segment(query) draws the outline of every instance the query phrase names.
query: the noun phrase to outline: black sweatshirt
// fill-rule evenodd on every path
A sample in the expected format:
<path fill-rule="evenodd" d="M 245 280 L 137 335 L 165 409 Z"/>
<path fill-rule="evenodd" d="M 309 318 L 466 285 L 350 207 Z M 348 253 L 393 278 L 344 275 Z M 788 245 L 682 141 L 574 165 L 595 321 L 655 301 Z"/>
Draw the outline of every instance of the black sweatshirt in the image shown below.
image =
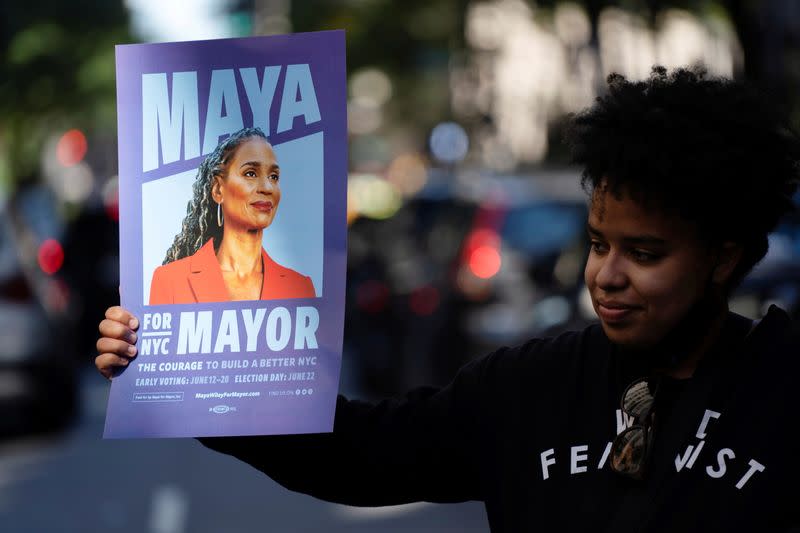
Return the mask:
<path fill-rule="evenodd" d="M 633 531 L 662 532 L 759 531 L 800 531 L 798 420 L 800 351 L 797 327 L 784 311 L 774 306 L 746 338 L 749 322 L 730 312 L 719 341 L 688 380 L 664 379 L 657 394 L 655 442 L 650 471 L 643 482 L 625 478 L 610 470 L 608 454 L 613 437 L 630 422 L 618 407 L 623 389 L 641 374 L 641 363 L 618 351 L 597 325 L 549 339 L 535 339 L 514 348 L 503 348 L 464 367 L 446 388 L 417 388 L 403 397 L 372 405 L 339 397 L 333 434 L 200 439 L 206 446 L 246 461 L 289 489 L 349 505 L 376 506 L 421 501 L 439 502 L 484 501 L 492 532 Z"/>

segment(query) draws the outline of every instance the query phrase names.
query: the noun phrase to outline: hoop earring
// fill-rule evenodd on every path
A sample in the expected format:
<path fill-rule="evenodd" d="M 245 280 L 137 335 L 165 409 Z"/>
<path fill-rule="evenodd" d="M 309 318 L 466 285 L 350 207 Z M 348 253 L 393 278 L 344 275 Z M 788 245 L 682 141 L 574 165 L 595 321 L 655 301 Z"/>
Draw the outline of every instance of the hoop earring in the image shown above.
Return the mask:
<path fill-rule="evenodd" d="M 223 217 L 223 215 L 221 211 L 221 202 L 217 204 L 217 222 L 219 227 L 222 227 L 224 222 Z"/>

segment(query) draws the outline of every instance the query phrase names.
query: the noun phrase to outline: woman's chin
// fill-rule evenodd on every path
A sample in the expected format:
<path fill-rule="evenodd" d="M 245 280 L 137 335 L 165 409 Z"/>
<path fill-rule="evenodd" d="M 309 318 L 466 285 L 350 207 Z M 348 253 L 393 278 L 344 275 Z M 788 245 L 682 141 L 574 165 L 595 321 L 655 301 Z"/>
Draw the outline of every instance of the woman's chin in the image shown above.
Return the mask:
<path fill-rule="evenodd" d="M 648 349 L 657 344 L 657 340 L 652 338 L 652 336 L 643 334 L 641 330 L 632 325 L 622 326 L 618 324 L 608 324 L 602 321 L 601 324 L 605 333 L 609 340 L 618 346 L 633 350 Z"/>
<path fill-rule="evenodd" d="M 261 217 L 244 221 L 235 221 L 231 220 L 226 222 L 227 230 L 232 231 L 251 234 L 261 232 L 271 225 L 273 218 L 266 219 Z"/>
<path fill-rule="evenodd" d="M 254 218 L 251 223 L 251 227 L 256 230 L 263 230 L 270 226 L 274 219 L 274 214 L 270 213 L 271 214 L 265 214 Z"/>

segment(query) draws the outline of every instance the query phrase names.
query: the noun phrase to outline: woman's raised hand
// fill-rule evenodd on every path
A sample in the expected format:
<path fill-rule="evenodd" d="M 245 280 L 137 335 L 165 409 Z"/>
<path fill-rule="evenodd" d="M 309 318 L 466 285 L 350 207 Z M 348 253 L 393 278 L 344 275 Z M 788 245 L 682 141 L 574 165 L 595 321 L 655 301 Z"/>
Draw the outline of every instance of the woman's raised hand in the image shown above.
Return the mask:
<path fill-rule="evenodd" d="M 100 336 L 96 345 L 98 352 L 95 362 L 98 371 L 109 380 L 117 373 L 118 368 L 127 366 L 136 355 L 137 351 L 135 345 L 137 337 L 136 331 L 139 326 L 138 319 L 125 309 L 119 306 L 114 306 L 107 309 L 104 320 L 99 323 Z"/>

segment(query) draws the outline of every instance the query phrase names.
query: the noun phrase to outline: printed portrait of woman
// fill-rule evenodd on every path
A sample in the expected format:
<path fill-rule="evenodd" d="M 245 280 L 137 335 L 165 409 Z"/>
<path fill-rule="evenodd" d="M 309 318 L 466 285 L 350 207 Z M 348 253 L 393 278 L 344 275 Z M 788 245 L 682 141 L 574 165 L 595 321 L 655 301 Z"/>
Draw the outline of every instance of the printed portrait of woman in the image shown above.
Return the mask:
<path fill-rule="evenodd" d="M 273 223 L 281 202 L 281 172 L 274 150 L 260 128 L 244 128 L 224 140 L 201 164 L 192 188 L 193 195 L 179 231 L 160 266 L 155 269 L 150 286 L 149 305 L 316 297 L 312 278 L 276 263 L 263 247 L 263 235 Z"/>

